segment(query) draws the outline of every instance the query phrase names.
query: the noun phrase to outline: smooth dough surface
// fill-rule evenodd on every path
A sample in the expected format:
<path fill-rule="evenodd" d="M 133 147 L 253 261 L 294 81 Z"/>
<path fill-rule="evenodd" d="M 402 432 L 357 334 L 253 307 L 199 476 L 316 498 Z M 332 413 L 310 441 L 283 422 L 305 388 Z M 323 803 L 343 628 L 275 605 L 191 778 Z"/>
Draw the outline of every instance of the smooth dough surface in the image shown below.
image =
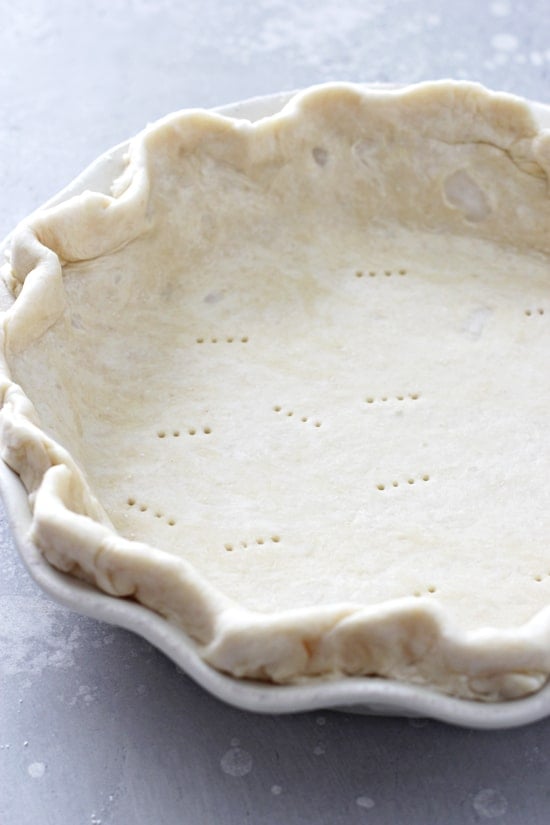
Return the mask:
<path fill-rule="evenodd" d="M 304 94 L 279 116 L 254 125 L 196 112 L 168 118 L 136 138 L 112 198 L 88 194 L 32 218 L 15 238 L 8 280 L 18 297 L 4 319 L 6 371 L 2 417 L 4 456 L 26 482 L 35 511 L 34 537 L 50 561 L 118 595 L 132 595 L 180 624 L 197 640 L 207 661 L 236 675 L 286 681 L 342 674 L 378 674 L 425 683 L 455 694 L 493 699 L 529 693 L 545 682 L 550 666 L 550 486 L 546 483 L 550 461 L 550 203 L 548 193 L 549 137 L 538 129 L 525 103 L 469 84 L 438 83 L 397 92 L 365 92 L 350 86 L 332 86 Z"/>

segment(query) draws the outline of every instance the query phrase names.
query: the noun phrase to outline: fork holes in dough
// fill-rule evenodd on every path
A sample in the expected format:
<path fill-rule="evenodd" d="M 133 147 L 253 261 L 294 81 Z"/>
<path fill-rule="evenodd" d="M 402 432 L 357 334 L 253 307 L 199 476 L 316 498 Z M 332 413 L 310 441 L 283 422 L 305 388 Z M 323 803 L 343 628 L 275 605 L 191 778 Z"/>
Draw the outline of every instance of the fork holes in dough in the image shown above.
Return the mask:
<path fill-rule="evenodd" d="M 375 486 L 377 490 L 382 491 L 386 490 L 390 486 L 383 483 L 379 483 Z M 417 479 L 413 477 L 406 477 L 406 483 L 411 486 L 414 485 Z M 397 478 L 391 481 L 391 487 L 395 489 L 400 486 L 400 482 Z M 424 474 L 420 477 L 422 481 L 427 482 L 431 479 L 429 474 Z"/>
<path fill-rule="evenodd" d="M 294 410 L 285 410 L 278 404 L 273 406 L 273 411 L 277 413 L 283 413 L 286 418 L 292 418 L 296 416 Z M 301 423 L 308 423 L 316 428 L 320 428 L 322 426 L 322 422 L 318 419 L 313 421 L 306 415 L 301 415 L 299 419 Z"/>
<path fill-rule="evenodd" d="M 368 277 L 374 278 L 380 275 L 388 278 L 396 275 L 403 276 L 407 275 L 407 270 L 403 267 L 396 270 L 389 269 L 379 270 L 368 270 Z M 355 276 L 358 278 L 362 278 L 364 274 L 365 274 L 363 270 L 355 270 Z"/>
<path fill-rule="evenodd" d="M 369 404 L 373 404 L 377 402 L 381 402 L 384 403 L 394 401 L 402 402 L 407 401 L 417 401 L 421 397 L 419 392 L 414 392 L 407 395 L 402 394 L 394 396 L 389 396 L 385 395 L 377 397 L 373 396 L 367 396 L 365 399 L 365 403 Z"/>
<path fill-rule="evenodd" d="M 150 512 L 153 517 L 159 520 L 164 519 L 169 526 L 175 526 L 176 522 L 174 518 L 165 518 L 164 513 L 159 509 L 154 510 L 150 510 L 148 505 L 145 503 L 140 503 L 138 507 L 139 512 L 143 514 Z M 128 506 L 133 507 L 136 505 L 136 499 L 133 497 L 128 497 L 127 502 Z"/>
<path fill-rule="evenodd" d="M 422 590 L 417 590 L 413 592 L 413 596 L 417 598 L 421 598 L 422 596 L 427 594 L 432 595 L 436 593 L 437 592 L 437 588 L 433 585 L 429 585 L 423 593 Z"/>
<path fill-rule="evenodd" d="M 158 438 L 164 439 L 170 436 L 174 438 L 179 438 L 183 432 L 179 429 L 174 429 L 169 433 L 163 430 L 157 433 Z M 208 425 L 202 426 L 202 432 L 207 435 L 211 434 L 213 429 Z M 189 427 L 187 430 L 187 434 L 191 436 L 196 435 L 198 431 L 196 427 Z"/>
<path fill-rule="evenodd" d="M 195 339 L 197 344 L 203 344 L 209 342 L 213 344 L 222 343 L 233 343 L 238 340 L 242 343 L 248 343 L 248 336 L 243 336 L 238 339 L 233 335 L 227 335 L 225 338 L 221 338 L 214 336 L 209 339 L 202 336 Z"/>
<path fill-rule="evenodd" d="M 322 167 L 326 165 L 328 161 L 329 155 L 328 151 L 324 147 L 317 146 L 312 149 L 312 155 L 314 160 L 316 164 Z"/>
<path fill-rule="evenodd" d="M 274 534 L 268 539 L 262 536 L 259 536 L 250 542 L 245 541 L 247 540 L 242 540 L 237 544 L 244 549 L 248 549 L 250 544 L 254 544 L 257 546 L 263 546 L 269 541 L 274 544 L 277 544 L 281 542 L 281 536 L 278 534 Z M 225 551 L 233 551 L 237 545 L 236 544 L 229 542 L 224 544 Z"/>

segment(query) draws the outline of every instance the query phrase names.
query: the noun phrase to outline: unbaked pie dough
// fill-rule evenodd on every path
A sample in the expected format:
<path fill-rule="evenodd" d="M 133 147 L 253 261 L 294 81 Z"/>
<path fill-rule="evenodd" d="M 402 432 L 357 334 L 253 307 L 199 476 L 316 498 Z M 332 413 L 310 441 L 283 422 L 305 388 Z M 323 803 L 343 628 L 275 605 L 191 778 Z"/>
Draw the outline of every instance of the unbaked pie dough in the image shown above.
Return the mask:
<path fill-rule="evenodd" d="M 438 82 L 385 92 L 340 83 L 299 93 L 280 114 L 253 124 L 199 111 L 175 114 L 147 128 L 130 145 L 125 169 L 108 195 L 90 191 L 33 215 L 15 231 L 4 276 L 16 300 L 3 316 L 2 455 L 26 485 L 33 514 L 32 537 L 50 563 L 118 596 L 131 596 L 184 628 L 209 664 L 232 675 L 285 683 L 347 675 L 379 675 L 435 687 L 446 693 L 489 700 L 515 697 L 538 690 L 550 673 L 550 134 L 540 129 L 528 104 L 466 83 Z"/>

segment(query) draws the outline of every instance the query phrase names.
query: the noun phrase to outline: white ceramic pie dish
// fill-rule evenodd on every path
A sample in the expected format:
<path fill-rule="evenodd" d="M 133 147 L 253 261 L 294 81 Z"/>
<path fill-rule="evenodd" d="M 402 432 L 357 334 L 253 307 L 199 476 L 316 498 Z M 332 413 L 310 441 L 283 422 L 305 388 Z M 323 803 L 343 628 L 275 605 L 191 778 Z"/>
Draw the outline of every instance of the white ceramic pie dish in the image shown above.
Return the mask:
<path fill-rule="evenodd" d="M 18 547 L 29 570 L 41 587 L 59 601 L 77 611 L 135 631 L 160 648 L 197 681 L 218 697 L 241 708 L 266 712 L 292 712 L 323 707 L 344 707 L 358 712 L 424 715 L 458 724 L 480 727 L 504 727 L 524 724 L 547 715 L 550 690 L 548 686 L 529 698 L 489 705 L 447 696 L 419 687 L 382 679 L 360 679 L 348 678 L 297 686 L 275 686 L 242 681 L 225 676 L 205 664 L 186 635 L 176 627 L 146 608 L 129 601 L 115 599 L 53 569 L 26 537 L 30 521 L 26 495 L 17 477 L 2 464 L 1 471 L 2 489 Z M 47 204 L 52 206 L 88 188 L 107 193 L 111 182 L 119 171 L 127 144 L 122 144 L 101 157 Z M 283 94 L 239 103 L 217 110 L 226 115 L 253 120 L 277 112 L 291 95 Z M 535 104 L 539 121 L 550 124 L 550 108 Z M 12 301 L 6 292 L 2 297 L 2 304 Z"/>

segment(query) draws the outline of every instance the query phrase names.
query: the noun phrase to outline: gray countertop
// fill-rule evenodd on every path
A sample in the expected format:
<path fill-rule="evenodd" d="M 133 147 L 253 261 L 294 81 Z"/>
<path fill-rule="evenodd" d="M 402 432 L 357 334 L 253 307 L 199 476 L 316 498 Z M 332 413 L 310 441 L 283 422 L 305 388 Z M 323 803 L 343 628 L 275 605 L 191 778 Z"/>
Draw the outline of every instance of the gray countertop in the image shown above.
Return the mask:
<path fill-rule="evenodd" d="M 129 633 L 74 614 L 53 603 L 38 590 L 19 561 L 3 514 L 0 524 L 0 825 L 67 825 L 276 824 L 400 823 L 427 825 L 496 821 L 534 825 L 550 821 L 550 721 L 511 731 L 483 732 L 454 728 L 431 721 L 367 717 L 327 712 L 281 717 L 252 715 L 223 705 L 202 690 L 149 644 Z M 411 81 L 447 77 L 479 80 L 491 87 L 550 102 L 550 6 L 546 0 L 462 0 L 461 4 L 434 0 L 306 0 L 181 0 L 92 0 L 88 2 L 22 0 L 17 4 L 0 3 L 0 237 L 61 187 L 104 150 L 138 131 L 145 123 L 180 107 L 208 106 L 328 80 Z"/>

